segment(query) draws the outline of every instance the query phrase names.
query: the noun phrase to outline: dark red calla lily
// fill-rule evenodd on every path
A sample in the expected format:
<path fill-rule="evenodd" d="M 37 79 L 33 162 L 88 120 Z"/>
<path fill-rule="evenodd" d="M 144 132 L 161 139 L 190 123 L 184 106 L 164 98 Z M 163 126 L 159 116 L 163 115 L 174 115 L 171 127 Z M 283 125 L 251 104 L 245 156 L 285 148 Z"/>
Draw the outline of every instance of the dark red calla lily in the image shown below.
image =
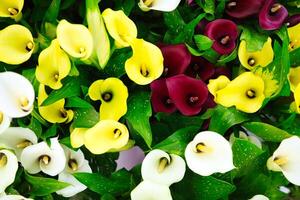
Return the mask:
<path fill-rule="evenodd" d="M 151 88 L 152 93 L 151 94 L 151 99 L 152 105 L 154 112 L 160 112 L 171 113 L 177 110 L 174 104 L 170 98 L 166 83 L 166 79 L 162 78 L 164 79 L 159 79 L 152 82 L 150 86 Z"/>
<path fill-rule="evenodd" d="M 300 23 L 300 14 L 297 14 L 293 15 L 287 18 L 285 22 L 289 28 L 290 27 L 291 27 L 296 25 Z"/>
<path fill-rule="evenodd" d="M 238 18 L 239 19 L 249 17 L 259 13 L 260 10 L 265 1 L 266 0 L 230 0 L 226 5 L 226 13 L 230 16 L 234 18 Z"/>
<path fill-rule="evenodd" d="M 197 57 L 193 56 L 192 59 L 191 63 L 186 71 L 185 75 L 186 74 L 194 78 L 198 78 L 198 77 L 205 82 L 213 76 L 215 72 L 215 66 L 209 62 L 205 59 L 201 57 Z"/>
<path fill-rule="evenodd" d="M 208 90 L 206 84 L 201 80 L 192 78 L 187 76 L 183 74 L 179 75 L 178 75 L 168 78 L 167 78 L 166 82 L 170 97 L 173 101 L 178 110 L 184 115 L 189 116 L 198 114 L 202 109 L 203 106 L 208 96 Z"/>
<path fill-rule="evenodd" d="M 230 80 L 231 78 L 231 72 L 229 68 L 225 67 L 216 67 L 215 70 L 215 72 L 213 76 L 209 78 L 211 79 L 215 79 L 219 77 L 221 75 L 227 76 Z"/>
<path fill-rule="evenodd" d="M 274 30 L 280 28 L 288 16 L 288 12 L 286 8 L 282 5 L 278 3 L 275 2 L 275 0 L 266 0 L 266 1 L 259 14 L 259 23 L 261 28 L 265 30 Z"/>
<path fill-rule="evenodd" d="M 184 44 L 179 44 L 175 45 L 165 45 L 161 47 L 161 49 L 164 59 L 164 75 L 168 77 L 180 74 L 183 74 L 189 65 L 191 61 L 191 55 L 190 53 Z"/>
<path fill-rule="evenodd" d="M 236 40 L 238 36 L 238 31 L 237 27 L 235 23 L 229 20 L 225 19 L 217 19 L 207 24 L 206 28 L 205 26 L 204 34 L 214 41 L 213 45 L 212 46 L 213 49 L 220 54 L 229 54 L 233 51 L 236 46 Z"/>

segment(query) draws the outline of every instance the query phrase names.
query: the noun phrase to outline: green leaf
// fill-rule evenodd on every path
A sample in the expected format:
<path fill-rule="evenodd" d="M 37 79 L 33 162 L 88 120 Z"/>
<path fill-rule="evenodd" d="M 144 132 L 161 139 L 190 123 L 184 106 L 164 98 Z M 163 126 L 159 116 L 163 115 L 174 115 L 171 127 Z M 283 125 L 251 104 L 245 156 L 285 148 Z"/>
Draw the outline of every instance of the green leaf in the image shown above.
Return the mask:
<path fill-rule="evenodd" d="M 71 98 L 67 98 L 66 101 L 65 107 L 70 108 L 90 108 L 93 106 L 86 101 L 78 97 L 73 97 Z"/>
<path fill-rule="evenodd" d="M 59 12 L 60 8 L 61 0 L 53 0 L 45 14 L 44 19 L 44 21 L 55 23 L 58 23 L 56 22 Z"/>
<path fill-rule="evenodd" d="M 219 105 L 217 106 L 216 106 L 211 117 L 209 128 L 210 131 L 214 131 L 218 133 L 223 135 L 229 128 L 235 125 L 249 120 L 250 119 L 248 115 L 235 109 L 234 107 L 226 108 L 220 105 Z"/>
<path fill-rule="evenodd" d="M 34 176 L 28 175 L 30 174 L 25 173 L 25 179 L 31 186 L 30 194 L 34 196 L 45 196 L 69 186 L 69 184 L 67 183 L 61 182 L 51 178 L 46 178 Z"/>
<path fill-rule="evenodd" d="M 73 111 L 75 112 L 74 115 L 73 124 L 72 124 L 75 129 L 75 127 L 82 128 L 90 128 L 94 126 L 95 124 L 99 122 L 99 116 L 98 112 L 93 108 L 95 107 L 92 107 L 88 108 L 78 108 Z"/>
<path fill-rule="evenodd" d="M 154 146 L 154 149 L 160 149 L 165 151 L 169 153 L 176 154 L 182 156 L 184 156 L 184 152 L 187 145 L 199 131 L 199 127 L 195 126 L 192 126 L 184 128 L 178 130 L 167 138 L 158 144 Z"/>
<path fill-rule="evenodd" d="M 169 29 L 174 30 L 183 29 L 183 28 L 185 25 L 185 23 L 183 19 L 182 18 L 182 17 L 177 9 L 171 12 L 164 12 L 163 15 L 165 24 Z"/>
<path fill-rule="evenodd" d="M 53 137 L 57 134 L 57 124 L 53 124 L 43 135 L 42 133 L 42 139 L 45 140 L 48 138 Z"/>
<path fill-rule="evenodd" d="M 299 60 L 300 54 L 300 48 L 298 48 L 294 50 L 289 53 L 291 66 L 295 67 L 300 65 L 300 58 Z"/>
<path fill-rule="evenodd" d="M 68 82 L 64 84 L 63 87 L 58 90 L 53 90 L 49 95 L 47 99 L 43 101 L 42 106 L 46 106 L 52 104 L 61 99 L 65 98 L 72 97 L 80 95 L 80 85 L 77 79 L 75 78 L 70 78 L 66 80 L 64 80 Z"/>
<path fill-rule="evenodd" d="M 192 55 L 197 56 L 201 56 L 203 53 L 197 50 L 186 43 L 187 44 L 185 44 L 188 50 Z"/>
<path fill-rule="evenodd" d="M 213 41 L 209 38 L 207 36 L 198 34 L 199 35 L 194 35 L 194 39 L 197 47 L 198 47 L 198 49 L 202 51 L 203 49 L 203 51 L 208 49 L 211 48 L 211 47 L 213 43 Z"/>
<path fill-rule="evenodd" d="M 235 48 L 235 49 L 231 54 L 227 55 L 222 55 L 217 61 L 217 65 L 221 65 L 220 66 L 224 65 L 229 62 L 235 59 L 236 59 L 238 54 L 237 53 L 237 48 Z"/>
<path fill-rule="evenodd" d="M 264 44 L 267 41 L 268 37 L 269 36 L 258 32 L 255 27 L 251 26 L 252 27 L 245 25 L 239 27 L 242 29 L 242 33 L 240 39 L 241 40 L 245 40 L 246 42 L 246 47 L 247 51 L 252 52 L 258 51 L 261 50 Z"/>
<path fill-rule="evenodd" d="M 74 174 L 75 178 L 85 185 L 91 190 L 101 195 L 110 194 L 115 196 L 123 194 L 127 192 L 131 189 L 133 178 L 131 174 L 125 170 L 120 170 L 114 173 L 113 173 L 111 177 L 107 178 L 103 176 L 98 173 L 76 173 Z"/>
<path fill-rule="evenodd" d="M 291 137 L 293 135 L 291 135 L 287 132 L 269 124 L 264 123 L 260 122 L 248 122 L 243 124 L 244 127 L 251 132 L 260 137 L 264 140 L 267 141 L 276 142 L 280 142 L 284 139 Z"/>
<path fill-rule="evenodd" d="M 152 140 L 152 134 L 149 119 L 152 115 L 152 110 L 150 100 L 150 92 L 142 91 L 135 91 L 134 93 L 130 94 L 128 101 L 128 109 L 127 113 L 124 117 L 128 120 L 127 121 L 133 128 L 144 140 L 148 146 L 149 147 L 151 146 Z"/>

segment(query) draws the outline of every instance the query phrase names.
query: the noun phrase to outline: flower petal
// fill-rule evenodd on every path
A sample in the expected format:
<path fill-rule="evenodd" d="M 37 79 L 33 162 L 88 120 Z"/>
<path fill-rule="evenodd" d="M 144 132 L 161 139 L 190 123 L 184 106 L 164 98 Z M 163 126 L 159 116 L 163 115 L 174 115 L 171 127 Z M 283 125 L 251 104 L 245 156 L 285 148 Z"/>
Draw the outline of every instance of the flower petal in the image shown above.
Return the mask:
<path fill-rule="evenodd" d="M 1 134 L 9 127 L 11 122 L 11 118 L 7 116 L 7 115 L 0 111 L 0 136 L 1 138 Z"/>
<path fill-rule="evenodd" d="M 143 160 L 145 156 L 145 154 L 144 152 L 140 147 L 136 146 L 128 150 L 122 151 L 119 154 L 119 156 L 117 160 L 116 159 L 117 166 L 116 170 L 120 170 L 120 169 L 124 168 L 129 171 L 130 170 L 137 165 L 142 163 Z"/>
<path fill-rule="evenodd" d="M 139 4 L 138 4 L 141 9 L 141 10 L 145 11 L 154 10 L 166 12 L 170 12 L 176 9 L 180 2 L 180 0 L 171 0 L 173 1 L 167 0 L 149 0 L 151 1 L 140 0 Z M 146 3 L 149 2 L 151 3 Z"/>
<path fill-rule="evenodd" d="M 24 5 L 24 0 L 3 0 L 1 1 L 0 10 L 0 17 L 7 17 L 16 18 L 19 16 L 17 15 L 22 15 L 21 12 Z"/>
<path fill-rule="evenodd" d="M 151 199 L 160 200 L 172 200 L 172 198 L 170 190 L 168 186 L 159 184 L 149 181 L 142 181 L 136 188 L 131 191 L 131 199 L 134 200 L 147 200 Z"/>
<path fill-rule="evenodd" d="M 0 175 L 1 179 L 0 184 L 0 193 L 4 192 L 7 187 L 14 182 L 16 174 L 18 167 L 18 161 L 16 156 L 11 152 L 7 150 L 0 150 Z"/>

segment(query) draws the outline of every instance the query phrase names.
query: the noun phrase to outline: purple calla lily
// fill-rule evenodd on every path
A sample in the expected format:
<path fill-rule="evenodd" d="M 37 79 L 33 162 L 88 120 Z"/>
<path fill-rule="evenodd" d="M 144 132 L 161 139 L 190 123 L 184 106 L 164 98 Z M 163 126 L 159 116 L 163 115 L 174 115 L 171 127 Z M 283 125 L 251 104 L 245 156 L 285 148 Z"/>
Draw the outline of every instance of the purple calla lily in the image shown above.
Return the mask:
<path fill-rule="evenodd" d="M 265 1 L 266 0 L 257 0 L 253 1 L 249 0 L 230 0 L 226 5 L 226 13 L 230 16 L 234 18 L 238 18 L 239 19 L 249 17 L 259 13 L 260 10 Z"/>

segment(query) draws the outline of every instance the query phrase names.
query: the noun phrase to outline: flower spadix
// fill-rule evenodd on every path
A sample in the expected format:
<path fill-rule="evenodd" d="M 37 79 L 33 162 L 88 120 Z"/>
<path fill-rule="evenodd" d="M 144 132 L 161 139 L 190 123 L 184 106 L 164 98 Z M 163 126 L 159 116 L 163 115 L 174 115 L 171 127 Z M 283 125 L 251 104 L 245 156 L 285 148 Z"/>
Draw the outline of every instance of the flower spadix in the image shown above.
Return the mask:
<path fill-rule="evenodd" d="M 99 122 L 93 127 L 87 130 L 84 135 L 84 143 L 87 149 L 91 151 L 94 154 L 102 154 L 112 149 L 118 149 L 124 146 L 128 143 L 129 137 L 129 133 L 126 126 L 116 121 L 112 120 L 102 120 Z"/>
<path fill-rule="evenodd" d="M 281 171 L 283 174 L 287 179 L 291 183 L 299 186 L 300 184 L 300 159 L 299 155 L 300 151 L 300 141 L 299 137 L 295 136 L 285 139 L 281 142 L 279 146 L 275 151 L 272 156 L 268 159 L 267 164 L 268 169 L 274 171 Z"/>
<path fill-rule="evenodd" d="M 31 113 L 35 97 L 34 89 L 31 83 L 25 77 L 14 72 L 4 72 L 0 74 L 0 110 L 6 115 L 12 118 L 18 118 L 23 117 Z"/>
<path fill-rule="evenodd" d="M 7 116 L 7 115 L 0 111 L 0 135 L 9 127 L 11 122 L 11 118 Z"/>
<path fill-rule="evenodd" d="M 14 182 L 16 174 L 18 167 L 18 162 L 17 158 L 11 151 L 5 150 L 0 150 L 0 174 L 1 178 L 0 185 L 0 193 L 4 192 L 7 187 Z"/>
<path fill-rule="evenodd" d="M 51 138 L 50 140 L 51 144 L 49 147 L 46 142 L 42 142 L 26 147 L 23 151 L 21 155 L 21 163 L 27 172 L 31 174 L 35 174 L 40 172 L 41 171 L 51 176 L 55 176 L 57 175 L 64 170 L 66 161 L 66 159 L 63 148 L 62 147 L 59 143 L 57 138 Z"/>
<path fill-rule="evenodd" d="M 160 184 L 150 181 L 144 180 L 135 188 L 131 192 L 131 199 L 134 200 L 147 200 L 151 199 L 160 200 L 172 200 L 172 198 L 170 190 L 168 186 Z"/>
<path fill-rule="evenodd" d="M 71 68 L 71 63 L 67 54 L 61 49 L 57 39 L 56 39 L 52 41 L 50 46 L 42 51 L 39 56 L 38 60 L 39 64 L 36 69 L 36 77 L 40 83 L 41 83 L 48 86 L 53 89 L 58 89 L 62 87 L 62 85 L 61 80 L 66 77 L 69 73 Z"/>
<path fill-rule="evenodd" d="M 245 40 L 242 40 L 239 47 L 238 54 L 239 59 L 243 67 L 244 66 L 246 68 L 251 70 L 252 69 L 258 66 L 264 67 L 271 63 L 272 62 L 274 57 L 274 53 L 272 47 L 272 38 L 271 40 L 270 36 L 264 44 L 261 50 L 253 52 L 251 52 L 247 51 L 247 45 Z"/>
<path fill-rule="evenodd" d="M 163 72 L 164 68 L 163 63 L 163 56 L 159 48 L 156 46 L 142 39 L 135 39 L 131 42 L 131 46 L 133 51 L 133 56 L 126 61 L 125 65 L 125 69 L 128 76 L 131 80 L 140 85 L 146 85 L 150 83 L 156 79 L 160 77 Z"/>
<path fill-rule="evenodd" d="M 169 186 L 174 183 L 178 182 L 182 180 L 184 176 L 186 168 L 184 160 L 180 156 L 173 154 L 169 154 L 161 150 L 157 149 L 155 149 L 148 153 L 143 161 L 141 171 L 142 176 L 144 180 L 150 181 Z"/>
<path fill-rule="evenodd" d="M 291 51 L 298 48 L 299 46 L 300 48 L 300 34 L 299 36 L 300 28 L 300 23 L 299 23 L 296 25 L 288 28 L 288 33 L 290 41 L 289 48 L 290 52 Z"/>
<path fill-rule="evenodd" d="M 224 88 L 216 92 L 216 102 L 226 107 L 236 106 L 237 109 L 248 113 L 253 113 L 259 110 L 265 98 L 264 91 L 264 81 L 260 76 L 256 75 L 251 72 L 244 72 L 232 81 Z"/>
<path fill-rule="evenodd" d="M 30 31 L 25 27 L 24 26 L 15 24 L 16 25 L 12 25 L 8 26 L 0 31 L 0 61 L 9 64 L 13 64 L 15 65 L 23 63 L 29 59 L 33 53 L 34 47 L 33 37 Z"/>
<path fill-rule="evenodd" d="M 207 85 L 209 92 L 213 95 L 215 100 L 216 100 L 216 93 L 220 90 L 226 87 L 230 82 L 229 78 L 223 75 L 219 76 L 219 77 L 215 79 L 211 79 L 209 80 L 209 84 Z"/>
<path fill-rule="evenodd" d="M 84 155 L 81 150 L 75 151 L 74 151 L 70 149 L 65 146 L 62 146 L 64 150 L 66 157 L 66 163 L 64 171 L 59 174 L 58 179 L 59 181 L 68 183 L 71 185 L 60 190 L 56 192 L 56 193 L 65 197 L 70 197 L 75 195 L 80 192 L 81 192 L 87 188 L 86 186 L 81 183 L 72 175 L 73 173 L 82 172 L 86 172 L 91 173 L 92 171 L 87 160 L 84 157 Z"/>
<path fill-rule="evenodd" d="M 111 77 L 104 80 L 98 80 L 92 83 L 92 84 L 89 88 L 88 92 L 91 99 L 95 101 L 98 100 L 102 101 L 101 102 L 100 111 L 100 120 L 109 119 L 115 120 L 118 121 L 127 111 L 127 106 L 128 90 L 126 86 L 120 79 Z"/>
<path fill-rule="evenodd" d="M 91 56 L 93 49 L 93 39 L 91 34 L 87 27 L 83 25 L 79 24 L 72 24 L 65 20 L 61 20 L 58 25 L 57 28 L 57 37 L 59 44 L 62 48 L 64 50 L 71 56 L 75 58 L 80 58 L 81 60 L 85 60 L 89 58 Z"/>
<path fill-rule="evenodd" d="M 22 13 L 21 12 L 23 8 L 24 4 L 24 0 L 2 0 L 0 6 L 0 17 L 8 17 L 12 18 L 16 20 L 18 20 L 22 17 Z"/>
<path fill-rule="evenodd" d="M 294 92 L 297 86 L 298 84 L 299 86 L 300 80 L 300 66 L 294 68 L 290 68 L 289 74 L 288 75 L 288 79 L 291 91 L 293 91 Z"/>
<path fill-rule="evenodd" d="M 109 8 L 107 8 L 102 14 L 106 27 L 111 37 L 115 40 L 115 44 L 117 48 L 129 47 L 132 40 L 136 38 L 137 36 L 137 29 L 133 21 L 127 17 L 123 11 L 121 10 L 115 11 Z"/>
<path fill-rule="evenodd" d="M 65 99 L 61 99 L 57 101 L 52 104 L 45 106 L 41 106 L 44 100 L 47 99 L 48 95 L 46 92 L 45 87 L 43 84 L 40 84 L 39 88 L 38 101 L 38 109 L 40 114 L 43 118 L 49 122 L 54 123 L 60 123 L 69 122 L 73 119 L 74 113 L 72 110 L 66 110 L 64 107 L 65 103 Z"/>
<path fill-rule="evenodd" d="M 171 0 L 173 1 L 165 0 L 140 0 L 139 4 L 138 4 L 141 9 L 141 10 L 145 11 L 154 10 L 168 12 L 172 11 L 176 9 L 180 2 L 180 0 Z"/>
<path fill-rule="evenodd" d="M 36 135 L 32 130 L 28 128 L 16 127 L 11 127 L 7 129 L 0 135 L 0 146 L 4 146 L 5 148 L 14 150 L 15 153 L 18 159 L 20 158 L 21 153 L 23 150 L 25 148 L 38 142 L 38 139 Z"/>
<path fill-rule="evenodd" d="M 233 155 L 230 144 L 224 137 L 219 134 L 215 132 L 209 131 L 204 131 L 197 134 L 193 140 L 187 146 L 185 152 L 185 156 L 188 167 L 194 172 L 202 176 L 208 176 L 214 173 L 224 173 L 229 171 L 235 168 L 233 164 Z"/>

